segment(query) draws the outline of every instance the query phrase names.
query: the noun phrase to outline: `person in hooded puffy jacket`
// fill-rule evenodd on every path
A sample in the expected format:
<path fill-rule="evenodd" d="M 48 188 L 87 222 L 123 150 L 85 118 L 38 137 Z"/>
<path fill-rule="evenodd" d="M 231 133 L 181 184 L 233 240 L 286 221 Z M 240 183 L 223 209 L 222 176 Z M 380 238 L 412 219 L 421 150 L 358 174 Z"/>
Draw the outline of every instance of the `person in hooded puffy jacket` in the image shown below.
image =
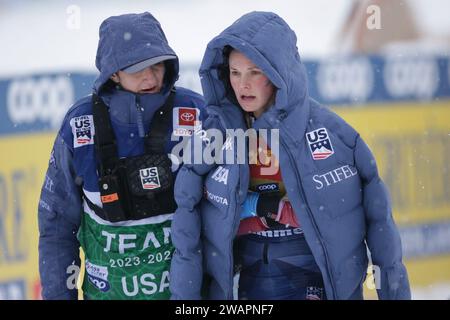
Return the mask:
<path fill-rule="evenodd" d="M 204 102 L 202 96 L 185 88 L 173 86 L 178 77 L 179 65 L 177 55 L 170 47 L 159 22 L 150 13 L 126 14 L 107 18 L 100 26 L 96 65 L 100 72 L 95 82 L 92 94 L 77 101 L 67 112 L 55 141 L 41 194 L 38 213 L 39 227 L 39 265 L 43 299 L 78 299 L 76 282 L 80 269 L 80 245 L 84 253 L 84 279 L 82 288 L 85 299 L 169 299 L 169 267 L 173 249 L 170 237 L 170 225 L 176 206 L 173 196 L 173 184 L 178 168 L 179 155 L 170 153 L 187 136 L 193 132 L 195 121 L 201 119 Z"/>
<path fill-rule="evenodd" d="M 309 97 L 306 73 L 298 52 L 296 35 L 282 18 L 271 12 L 251 12 L 243 16 L 209 42 L 200 67 L 200 74 L 208 115 L 203 127 L 204 133 L 192 135 L 191 146 L 201 145 L 204 150 L 212 149 L 224 159 L 226 153 L 233 153 L 232 160 L 240 159 L 244 149 L 247 161 L 186 161 L 178 174 L 175 185 L 175 199 L 178 205 L 172 224 L 172 237 L 175 249 L 172 261 L 170 290 L 172 299 L 295 299 L 363 299 L 363 286 L 369 262 L 373 265 L 375 283 L 379 299 L 411 299 L 408 276 L 402 260 L 401 240 L 393 219 L 389 194 L 378 173 L 375 159 L 360 135 L 340 117 Z M 256 147 L 251 148 L 251 133 L 239 141 L 237 132 L 247 133 L 256 130 Z M 212 129 L 222 132 L 222 140 L 212 133 Z M 223 143 L 221 148 L 211 147 L 213 141 Z M 238 288 L 234 291 L 234 281 L 238 273 Z"/>

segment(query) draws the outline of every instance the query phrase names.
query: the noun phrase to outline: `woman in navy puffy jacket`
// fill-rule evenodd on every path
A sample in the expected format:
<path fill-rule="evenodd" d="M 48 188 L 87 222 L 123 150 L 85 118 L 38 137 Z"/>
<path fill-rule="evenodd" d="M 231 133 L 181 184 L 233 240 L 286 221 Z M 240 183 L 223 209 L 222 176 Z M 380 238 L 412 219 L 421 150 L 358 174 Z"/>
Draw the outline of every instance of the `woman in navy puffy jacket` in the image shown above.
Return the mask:
<path fill-rule="evenodd" d="M 370 258 L 374 267 L 379 299 L 411 299 L 407 272 L 402 262 L 401 241 L 393 219 L 388 191 L 379 177 L 374 157 L 358 133 L 341 118 L 309 97 L 306 74 L 296 46 L 296 36 L 283 19 L 271 12 L 252 12 L 241 17 L 208 44 L 200 70 L 200 74 L 209 117 L 203 124 L 204 131 L 194 135 L 190 145 L 210 147 L 212 139 L 208 138 L 209 129 L 217 129 L 229 138 L 216 153 L 232 153 L 234 161 L 241 156 L 239 143 L 230 138 L 230 133 L 251 129 L 269 132 L 265 139 L 258 135 L 257 149 L 248 148 L 248 161 L 241 163 L 231 162 L 186 161 L 178 175 L 175 186 L 175 196 L 178 206 L 172 225 L 172 239 L 176 248 L 171 265 L 171 291 L 173 299 L 200 299 L 205 288 L 209 299 L 234 299 L 233 278 L 239 272 L 238 299 L 363 299 L 362 287 Z"/>

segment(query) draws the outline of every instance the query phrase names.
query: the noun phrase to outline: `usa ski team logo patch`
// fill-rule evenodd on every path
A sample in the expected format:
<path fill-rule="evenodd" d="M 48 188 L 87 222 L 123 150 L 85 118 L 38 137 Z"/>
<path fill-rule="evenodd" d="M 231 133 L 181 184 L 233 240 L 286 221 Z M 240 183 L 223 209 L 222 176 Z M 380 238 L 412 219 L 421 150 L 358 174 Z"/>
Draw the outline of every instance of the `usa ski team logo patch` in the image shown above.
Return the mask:
<path fill-rule="evenodd" d="M 160 183 L 159 178 L 157 167 L 149 167 L 151 168 L 140 169 L 140 176 L 143 189 L 149 190 L 156 189 L 161 187 Z"/>
<path fill-rule="evenodd" d="M 93 115 L 85 115 L 77 117 L 71 119 L 70 122 L 74 139 L 74 148 L 76 148 L 87 145 L 93 144 L 94 142 L 93 135 L 94 137 Z"/>
<path fill-rule="evenodd" d="M 312 156 L 314 160 L 321 160 L 326 159 L 334 153 L 331 142 L 328 135 L 326 128 L 321 128 L 316 130 L 306 133 L 306 137 L 309 145 Z"/>
<path fill-rule="evenodd" d="M 200 110 L 196 108 L 181 107 L 173 108 L 173 132 L 175 136 L 190 136 L 194 133 L 194 128 L 198 120 L 199 120 Z"/>

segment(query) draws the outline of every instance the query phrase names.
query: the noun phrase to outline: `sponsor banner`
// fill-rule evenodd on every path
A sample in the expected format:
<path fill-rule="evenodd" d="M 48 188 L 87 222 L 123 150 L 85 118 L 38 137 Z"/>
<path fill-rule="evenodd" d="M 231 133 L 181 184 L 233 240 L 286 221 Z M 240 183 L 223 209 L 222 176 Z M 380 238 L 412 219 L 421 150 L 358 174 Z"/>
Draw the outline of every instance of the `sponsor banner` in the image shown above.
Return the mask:
<path fill-rule="evenodd" d="M 364 103 L 385 102 L 420 101 L 429 101 L 450 97 L 450 58 L 445 56 L 424 55 L 418 56 L 414 53 L 410 55 L 393 56 L 360 55 L 332 57 L 321 60 L 303 60 L 308 76 L 310 96 L 323 104 L 336 106 L 341 105 L 350 105 L 359 106 Z M 180 72 L 180 79 L 176 84 L 185 86 L 198 92 L 202 92 L 198 74 L 198 65 L 184 65 Z"/>
<path fill-rule="evenodd" d="M 318 60 L 303 60 L 308 75 L 310 96 L 323 104 L 334 106 L 347 105 L 360 106 L 361 104 L 378 102 L 431 101 L 438 99 L 450 98 L 450 58 L 442 56 L 403 56 L 347 56 Z M 0 79 L 0 134 L 12 134 L 54 130 L 58 128 L 67 109 L 78 99 L 91 93 L 93 83 L 96 77 L 96 73 L 51 73 L 4 79 Z M 202 93 L 197 63 L 182 66 L 177 84 Z M 181 105 L 177 126 L 177 135 L 190 135 L 192 130 L 192 118 L 196 116 L 192 110 L 183 110 Z"/>
<path fill-rule="evenodd" d="M 448 185 L 450 178 L 450 163 L 448 159 L 450 152 L 450 121 L 450 100 L 430 103 L 373 104 L 360 108 L 347 107 L 333 109 L 358 131 L 374 153 L 380 174 L 389 189 L 392 200 L 394 218 L 399 228 L 405 262 L 413 292 L 415 288 L 424 287 L 429 288 L 440 283 L 450 283 L 450 189 Z M 365 286 L 365 297 L 375 299 L 377 294 L 373 288 Z M 450 292 L 446 291 L 433 298 L 444 299 L 448 298 Z"/>
<path fill-rule="evenodd" d="M 22 277 L 18 279 L 13 279 L 6 281 L 0 281 L 0 300 L 23 300 L 27 298 L 26 291 L 25 281 Z"/>
<path fill-rule="evenodd" d="M 371 102 L 430 101 L 437 98 L 450 98 L 450 65 L 448 57 L 405 55 L 400 56 L 349 56 L 339 57 L 318 61 L 305 61 L 305 66 L 308 72 L 309 86 L 309 95 L 325 105 L 358 105 Z"/>
<path fill-rule="evenodd" d="M 44 181 L 45 172 L 49 163 L 51 148 L 56 135 L 52 134 L 37 134 L 25 136 L 18 136 L 0 137 L 0 149 L 4 156 L 0 158 L 0 299 L 40 299 L 40 291 L 38 267 L 38 232 L 37 213 L 40 191 Z"/>
<path fill-rule="evenodd" d="M 438 255 L 446 254 L 450 253 L 450 218 L 449 220 L 432 223 L 427 223 L 410 226 L 400 226 L 399 230 L 402 240 L 403 252 L 403 256 L 407 259 L 419 257 Z"/>
<path fill-rule="evenodd" d="M 394 217 L 399 225 L 412 225 L 446 220 L 450 220 L 450 189 L 448 185 L 450 178 L 450 162 L 448 158 L 450 154 L 450 141 L 449 137 L 450 127 L 450 100 L 446 102 L 425 103 L 421 104 L 371 105 L 361 108 L 338 108 L 334 110 L 357 130 L 371 149 L 375 156 L 380 174 L 389 189 L 392 200 Z"/>
<path fill-rule="evenodd" d="M 40 131 L 53 131 L 58 129 L 67 110 L 76 100 L 90 93 L 95 74 L 77 74 L 59 73 L 57 74 L 44 74 L 8 79 L 0 79 L 0 135 L 23 133 L 30 133 Z"/>

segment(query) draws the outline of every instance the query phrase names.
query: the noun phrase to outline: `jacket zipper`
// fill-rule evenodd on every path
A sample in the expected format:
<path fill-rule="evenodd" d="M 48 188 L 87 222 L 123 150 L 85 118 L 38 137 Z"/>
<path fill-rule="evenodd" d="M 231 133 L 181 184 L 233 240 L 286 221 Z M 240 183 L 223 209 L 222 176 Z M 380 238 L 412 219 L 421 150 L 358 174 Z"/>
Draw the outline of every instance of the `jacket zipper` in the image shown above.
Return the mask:
<path fill-rule="evenodd" d="M 333 300 L 336 296 L 336 291 L 334 285 L 334 281 L 329 266 L 330 265 L 328 255 L 326 248 L 323 243 L 319 230 L 314 219 L 308 203 L 305 196 L 302 184 L 301 179 L 296 168 L 295 163 L 292 158 L 292 155 L 284 142 L 280 139 L 282 145 L 288 155 L 290 163 L 294 169 L 297 182 L 301 196 L 306 208 L 307 213 L 313 225 L 325 255 L 327 273 L 330 280 L 333 296 L 334 294 Z"/>
<path fill-rule="evenodd" d="M 229 275 L 229 287 L 232 290 L 225 292 L 226 299 L 230 300 L 233 298 L 234 284 L 233 277 L 234 279 L 234 271 L 233 273 L 234 265 L 233 250 L 233 246 L 235 231 L 239 223 L 239 219 L 234 219 L 233 228 L 233 238 L 231 238 L 229 245 L 231 254 L 230 261 L 230 267 L 228 275 Z M 221 123 L 223 131 L 226 132 L 225 128 L 228 126 L 221 112 L 222 111 L 212 109 L 209 113 L 211 115 L 216 115 Z M 238 213 L 239 208 L 241 208 L 237 204 L 239 198 L 238 195 L 238 190 L 235 193 L 235 201 L 233 202 L 235 206 L 234 210 L 230 210 L 230 212 L 234 212 L 234 217 L 236 217 Z M 239 189 L 240 178 L 240 174 L 237 186 Z M 238 159 L 233 159 L 236 161 Z"/>
<path fill-rule="evenodd" d="M 145 132 L 142 112 L 143 114 L 143 109 L 140 102 L 140 96 L 138 95 L 136 95 L 136 119 L 138 130 L 139 136 L 140 138 L 144 138 L 145 136 Z"/>
<path fill-rule="evenodd" d="M 227 299 L 231 300 L 233 299 L 234 285 L 234 255 L 233 246 L 234 238 L 236 234 L 236 230 L 239 224 L 240 220 L 235 218 L 237 217 L 239 213 L 238 211 L 240 207 L 240 205 L 238 205 L 238 191 L 236 191 L 235 194 L 235 207 L 233 211 L 235 219 L 234 217 L 233 229 L 232 231 L 233 237 L 230 242 L 230 246 L 231 250 L 230 267 L 229 273 L 230 277 L 229 281 L 230 285 L 229 288 L 231 288 L 231 292 L 227 292 Z M 238 189 L 239 187 L 239 182 L 238 184 Z"/>
<path fill-rule="evenodd" d="M 236 220 L 233 225 L 233 237 L 230 242 L 231 253 L 230 264 L 230 269 L 229 273 L 230 277 L 230 284 L 232 284 L 228 287 L 231 288 L 231 294 L 230 292 L 226 292 L 226 296 L 229 300 L 233 298 L 233 289 L 234 291 L 233 284 L 233 267 L 234 262 L 233 253 L 233 244 L 234 240 L 235 230 L 239 221 L 239 219 L 234 219 Z M 225 128 L 227 128 L 224 118 L 221 113 L 217 110 L 212 110 L 213 112 L 211 113 L 214 113 L 218 116 L 219 120 L 224 127 Z M 240 206 L 237 206 L 238 194 L 238 192 L 235 192 L 235 204 L 234 213 L 235 217 Z M 211 78 L 209 74 L 209 72 L 206 76 L 209 82 L 210 86 L 213 86 Z M 215 96 L 215 92 L 213 89 L 214 95 L 215 102 L 216 101 L 218 101 L 216 94 Z M 240 176 L 239 174 L 238 187 L 239 185 L 240 181 Z M 226 132 L 226 130 L 223 131 Z"/>

